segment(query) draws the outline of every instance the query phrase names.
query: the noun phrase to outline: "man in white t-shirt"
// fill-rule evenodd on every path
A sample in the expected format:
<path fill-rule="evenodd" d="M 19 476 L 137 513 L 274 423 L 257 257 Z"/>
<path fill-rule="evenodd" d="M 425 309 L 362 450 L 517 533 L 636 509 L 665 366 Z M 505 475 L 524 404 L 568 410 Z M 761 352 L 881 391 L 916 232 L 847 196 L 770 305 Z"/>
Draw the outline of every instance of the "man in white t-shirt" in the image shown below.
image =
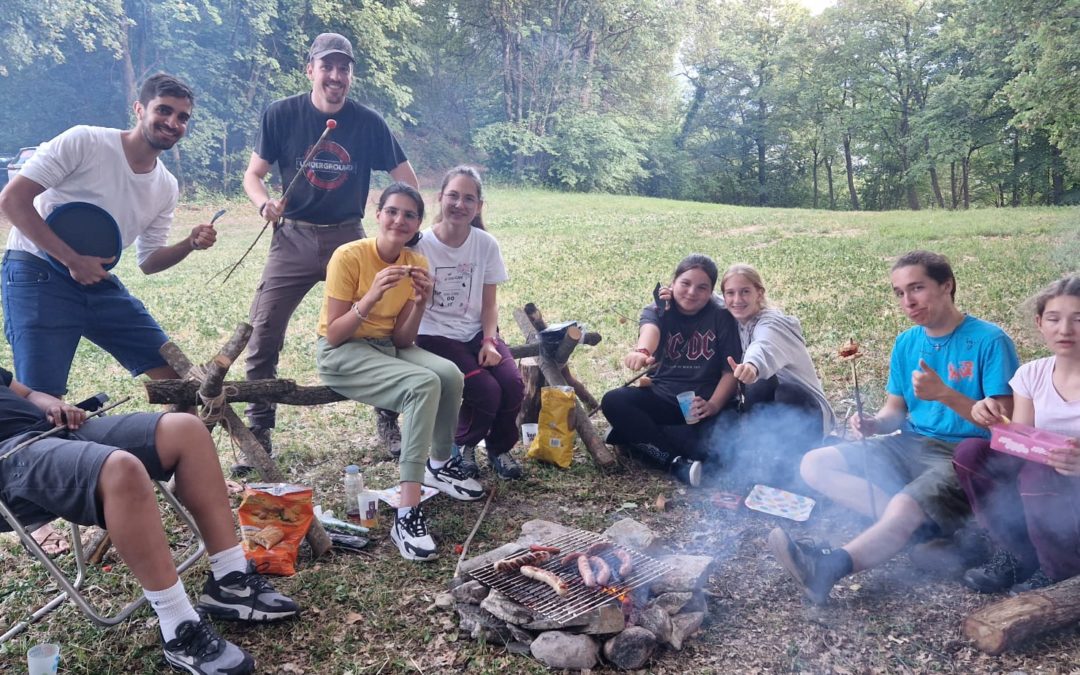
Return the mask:
<path fill-rule="evenodd" d="M 146 80 L 134 105 L 137 125 L 127 130 L 76 125 L 40 147 L 23 169 L 0 193 L 0 210 L 12 223 L 2 264 L 5 336 L 12 348 L 17 379 L 33 389 L 61 398 L 66 393 L 68 376 L 78 341 L 84 336 L 107 351 L 134 375 L 143 374 L 155 379 L 178 377 L 157 351 L 168 338 L 147 310 L 105 266 L 114 260 L 79 254 L 56 235 L 44 220 L 58 206 L 72 202 L 87 202 L 105 209 L 117 221 L 124 249 L 135 243 L 138 265 L 146 275 L 175 266 L 192 252 L 213 246 L 217 237 L 212 225 L 200 224 L 173 246 L 166 243 L 179 193 L 176 180 L 158 158 L 185 135 L 195 99 L 191 89 L 183 82 L 162 72 Z M 47 254 L 65 266 L 69 274 L 61 274 L 46 261 Z"/>

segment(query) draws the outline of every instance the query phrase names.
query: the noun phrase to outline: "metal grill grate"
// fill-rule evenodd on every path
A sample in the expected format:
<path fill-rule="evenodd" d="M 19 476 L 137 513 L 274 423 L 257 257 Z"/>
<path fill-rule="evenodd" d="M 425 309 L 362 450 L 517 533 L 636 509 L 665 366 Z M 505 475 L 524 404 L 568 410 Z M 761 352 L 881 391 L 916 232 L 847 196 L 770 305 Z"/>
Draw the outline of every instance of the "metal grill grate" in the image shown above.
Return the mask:
<path fill-rule="evenodd" d="M 491 564 L 468 572 L 471 577 L 549 620 L 562 624 L 605 604 L 617 601 L 632 591 L 671 571 L 669 565 L 632 549 L 613 544 L 613 548 L 628 552 L 633 562 L 633 569 L 629 577 L 602 587 L 588 588 L 574 569 L 563 569 L 558 565 L 561 558 L 570 553 L 581 551 L 598 542 L 612 542 L 596 533 L 580 530 L 572 530 L 544 545 L 557 547 L 562 551 L 541 567 L 555 573 L 569 584 L 569 593 L 561 598 L 548 585 L 524 576 L 517 572 L 496 572 Z M 522 552 L 509 557 L 514 558 L 529 551 L 524 546 Z"/>

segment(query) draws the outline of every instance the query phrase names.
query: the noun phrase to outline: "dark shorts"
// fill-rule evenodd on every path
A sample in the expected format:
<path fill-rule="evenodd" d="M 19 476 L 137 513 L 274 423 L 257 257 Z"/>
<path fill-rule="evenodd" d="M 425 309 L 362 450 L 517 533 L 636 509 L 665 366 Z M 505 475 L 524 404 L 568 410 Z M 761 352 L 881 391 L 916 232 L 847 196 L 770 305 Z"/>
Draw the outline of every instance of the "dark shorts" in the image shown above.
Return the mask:
<path fill-rule="evenodd" d="M 169 339 L 141 301 L 134 297 L 115 276 L 91 286 L 84 286 L 59 273 L 41 258 L 21 251 L 6 251 L 2 266 L 2 296 L 5 335 L 12 348 L 16 378 L 30 388 L 57 396 L 66 394 L 69 371 L 80 339 L 84 337 L 108 352 L 134 376 L 167 364 L 157 350 Z"/>
<path fill-rule="evenodd" d="M 136 413 L 124 415 L 98 417 L 89 420 L 78 430 L 65 437 L 52 437 L 39 440 L 0 462 L 0 496 L 24 526 L 36 525 L 59 517 L 83 525 L 95 524 L 104 527 L 104 514 L 96 493 L 101 467 L 109 455 L 120 449 L 128 451 L 140 460 L 150 477 L 156 480 L 168 480 L 173 472 L 163 469 L 155 444 L 155 432 L 162 413 Z M 21 434 L 0 443 L 0 454 L 29 438 L 33 434 Z M 10 530 L 6 522 L 0 522 L 0 530 Z"/>
<path fill-rule="evenodd" d="M 912 433 L 904 433 L 872 438 L 868 440 L 840 445 L 839 450 L 853 473 L 861 476 L 864 465 L 864 456 L 867 460 L 868 479 L 891 495 L 904 493 L 913 499 L 946 536 L 963 526 L 971 514 L 971 508 L 956 475 L 952 462 L 955 444 Z"/>

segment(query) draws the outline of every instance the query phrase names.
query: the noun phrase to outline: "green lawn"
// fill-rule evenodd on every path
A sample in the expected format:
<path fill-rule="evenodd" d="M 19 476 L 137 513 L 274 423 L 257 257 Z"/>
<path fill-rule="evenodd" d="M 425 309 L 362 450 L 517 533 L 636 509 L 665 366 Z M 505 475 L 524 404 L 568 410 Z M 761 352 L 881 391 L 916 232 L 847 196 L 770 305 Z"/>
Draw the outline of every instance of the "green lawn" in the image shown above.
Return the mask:
<path fill-rule="evenodd" d="M 499 291 L 504 335 L 511 344 L 521 341 L 510 309 L 535 301 L 549 321 L 577 319 L 604 336 L 600 346 L 578 349 L 571 367 L 597 397 L 628 377 L 619 362 L 636 337 L 636 318 L 656 282 L 668 280 L 676 263 L 689 252 L 706 252 L 722 267 L 743 260 L 763 271 L 771 301 L 800 318 L 828 396 L 841 416 L 851 407 L 847 369 L 832 354 L 850 336 L 864 345 L 860 373 L 869 408 L 880 402 L 892 339 L 907 326 L 891 295 L 887 273 L 893 257 L 914 248 L 929 248 L 949 255 L 958 276 L 960 308 L 1006 327 L 1026 361 L 1040 354 L 1039 342 L 1017 307 L 1032 291 L 1075 266 L 1080 256 L 1080 211 L 1073 209 L 1006 209 L 950 213 L 850 213 L 742 208 L 651 199 L 492 189 L 484 218 L 502 246 L 512 279 Z M 481 552 L 514 538 L 522 522 L 539 516 L 598 531 L 628 512 L 668 536 L 673 549 L 716 555 L 719 563 L 710 584 L 712 617 L 699 637 L 680 654 L 661 656 L 651 672 L 811 671 L 926 670 L 973 672 L 1043 668 L 1066 670 L 1080 643 L 1077 632 L 1045 639 L 1018 655 L 990 659 L 973 651 L 958 634 L 961 618 L 984 600 L 959 590 L 956 582 L 937 580 L 897 589 L 906 561 L 862 576 L 862 590 L 823 618 L 808 615 L 760 544 L 771 522 L 762 516 L 717 514 L 701 492 L 686 492 L 652 473 L 629 480 L 630 467 L 611 477 L 597 473 L 580 447 L 569 471 L 530 465 L 527 481 L 503 485 L 474 544 Z M 267 672 L 542 672 L 536 662 L 458 638 L 449 615 L 427 609 L 454 571 L 453 545 L 467 537 L 481 506 L 437 499 L 430 510 L 443 555 L 438 563 L 418 565 L 401 562 L 382 525 L 370 558 L 341 556 L 305 562 L 297 575 L 278 584 L 311 610 L 299 621 L 262 629 L 226 626 L 223 632 L 251 650 Z M 219 222 L 219 245 L 150 278 L 137 271 L 131 249 L 115 270 L 194 362 L 209 359 L 246 315 L 269 243 L 266 235 L 227 285 L 208 278 L 237 259 L 262 226 L 249 203 L 185 203 L 177 214 L 176 238 L 223 206 L 230 210 Z M 376 446 L 370 409 L 350 403 L 280 410 L 275 442 L 281 464 L 292 480 L 314 486 L 317 500 L 340 510 L 342 466 L 354 462 L 363 465 L 368 482 L 383 487 L 396 481 L 396 468 Z M 142 672 L 161 667 L 152 620 L 145 610 L 124 626 L 104 633 L 90 627 L 73 608 L 67 606 L 0 651 L 0 663 L 15 668 L 30 644 L 48 639 L 64 644 L 62 668 L 81 673 Z M 147 409 L 141 385 L 95 347 L 84 343 L 76 356 L 69 394 L 74 400 L 101 390 L 135 398 L 126 411 Z M 315 326 L 322 289 L 314 290 L 293 317 L 281 362 L 280 375 L 314 385 Z M 43 578 L 12 543 L 4 541 L 5 576 L 0 589 L 0 625 L 17 619 Z M 675 506 L 662 514 L 646 509 L 659 493 L 672 495 Z M 745 586 L 746 564 L 767 590 L 750 593 Z M 218 436 L 224 466 L 235 460 L 227 437 Z M 935 612 L 909 610 L 923 597 Z M 186 577 L 193 593 L 201 584 L 201 573 Z M 12 363 L 4 341 L 0 364 Z M 242 361 L 230 371 L 241 378 Z"/>

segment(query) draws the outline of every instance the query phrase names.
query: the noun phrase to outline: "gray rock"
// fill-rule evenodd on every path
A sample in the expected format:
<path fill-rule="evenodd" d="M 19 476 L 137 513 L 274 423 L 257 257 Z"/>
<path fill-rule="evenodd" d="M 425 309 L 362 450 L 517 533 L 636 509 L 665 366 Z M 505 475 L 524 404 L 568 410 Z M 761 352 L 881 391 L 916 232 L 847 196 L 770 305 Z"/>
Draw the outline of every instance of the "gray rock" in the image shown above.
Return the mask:
<path fill-rule="evenodd" d="M 533 657 L 548 667 L 554 669 L 569 669 L 576 670 L 591 669 L 597 664 L 599 653 L 599 648 L 592 638 L 585 635 L 577 635 L 559 631 L 548 631 L 537 637 L 530 645 L 530 651 Z"/>
<path fill-rule="evenodd" d="M 646 551 L 658 543 L 658 537 L 645 525 L 631 518 L 623 518 L 609 527 L 603 534 L 618 544 L 641 551 Z"/>
<path fill-rule="evenodd" d="M 708 612 L 708 607 L 707 600 L 703 592 L 699 591 L 693 593 L 690 601 L 682 608 L 681 612 L 704 612 L 707 616 Z"/>
<path fill-rule="evenodd" d="M 454 599 L 458 602 L 477 605 L 489 594 L 490 589 L 478 581 L 474 580 L 469 580 L 453 588 L 451 592 Z"/>
<path fill-rule="evenodd" d="M 590 612 L 563 623 L 559 623 L 543 618 L 538 619 L 522 626 L 522 628 L 533 631 L 537 631 L 560 630 L 570 628 L 576 628 L 588 625 L 594 619 L 594 612 Z"/>
<path fill-rule="evenodd" d="M 489 612 L 497 618 L 507 622 L 519 625 L 531 622 L 534 617 L 532 611 L 507 597 L 497 591 L 491 591 L 480 604 L 481 608 Z"/>
<path fill-rule="evenodd" d="M 510 543 L 488 552 L 462 562 L 458 572 L 462 576 L 482 566 L 491 564 L 496 561 L 514 554 L 521 551 L 522 547 L 517 544 Z"/>
<path fill-rule="evenodd" d="M 662 607 L 654 605 L 642 611 L 638 619 L 637 625 L 647 630 L 654 635 L 657 641 L 662 644 L 666 644 L 670 643 L 672 634 L 673 626 L 671 617 Z"/>
<path fill-rule="evenodd" d="M 455 603 L 455 597 L 450 593 L 443 592 L 436 595 L 434 601 L 435 606 L 441 609 L 449 609 L 453 607 Z"/>
<path fill-rule="evenodd" d="M 687 592 L 669 592 L 667 593 L 659 594 L 650 602 L 648 606 L 656 606 L 662 608 L 671 616 L 678 614 L 693 598 L 693 593 Z"/>
<path fill-rule="evenodd" d="M 612 634 L 621 631 L 625 628 L 625 618 L 621 606 L 614 604 L 607 604 L 599 607 L 589 613 L 590 621 L 582 631 L 587 634 Z"/>
<path fill-rule="evenodd" d="M 672 636 L 669 644 L 676 650 L 681 650 L 685 640 L 700 628 L 705 617 L 705 614 L 701 612 L 692 612 L 680 614 L 672 618 Z"/>
<path fill-rule="evenodd" d="M 526 546 L 533 544 L 543 544 L 565 535 L 572 529 L 554 522 L 539 519 L 535 519 L 525 522 L 520 529 L 522 533 L 516 543 Z"/>
<path fill-rule="evenodd" d="M 651 588 L 653 593 L 657 595 L 669 592 L 693 592 L 701 589 L 708 577 L 709 572 L 714 560 L 710 556 L 672 555 L 659 559 L 671 566 L 671 571 L 653 582 Z"/>
<path fill-rule="evenodd" d="M 518 655 L 531 655 L 530 649 L 530 645 L 522 642 L 515 641 L 507 644 L 506 647 L 509 652 Z"/>
<path fill-rule="evenodd" d="M 500 628 L 505 627 L 505 622 L 479 607 L 474 605 L 463 604 L 459 604 L 456 608 L 460 621 L 460 626 L 463 631 L 470 632 L 475 626 L 479 626 L 489 628 Z"/>
<path fill-rule="evenodd" d="M 512 624 L 507 624 L 508 629 L 516 642 L 525 644 L 527 647 L 535 639 L 535 635 L 532 633 L 523 629 L 516 625 Z"/>
<path fill-rule="evenodd" d="M 627 629 L 610 639 L 604 645 L 603 652 L 606 659 L 621 670 L 636 670 L 642 668 L 651 658 L 657 647 L 657 640 L 651 632 L 641 627 L 634 626 Z"/>

